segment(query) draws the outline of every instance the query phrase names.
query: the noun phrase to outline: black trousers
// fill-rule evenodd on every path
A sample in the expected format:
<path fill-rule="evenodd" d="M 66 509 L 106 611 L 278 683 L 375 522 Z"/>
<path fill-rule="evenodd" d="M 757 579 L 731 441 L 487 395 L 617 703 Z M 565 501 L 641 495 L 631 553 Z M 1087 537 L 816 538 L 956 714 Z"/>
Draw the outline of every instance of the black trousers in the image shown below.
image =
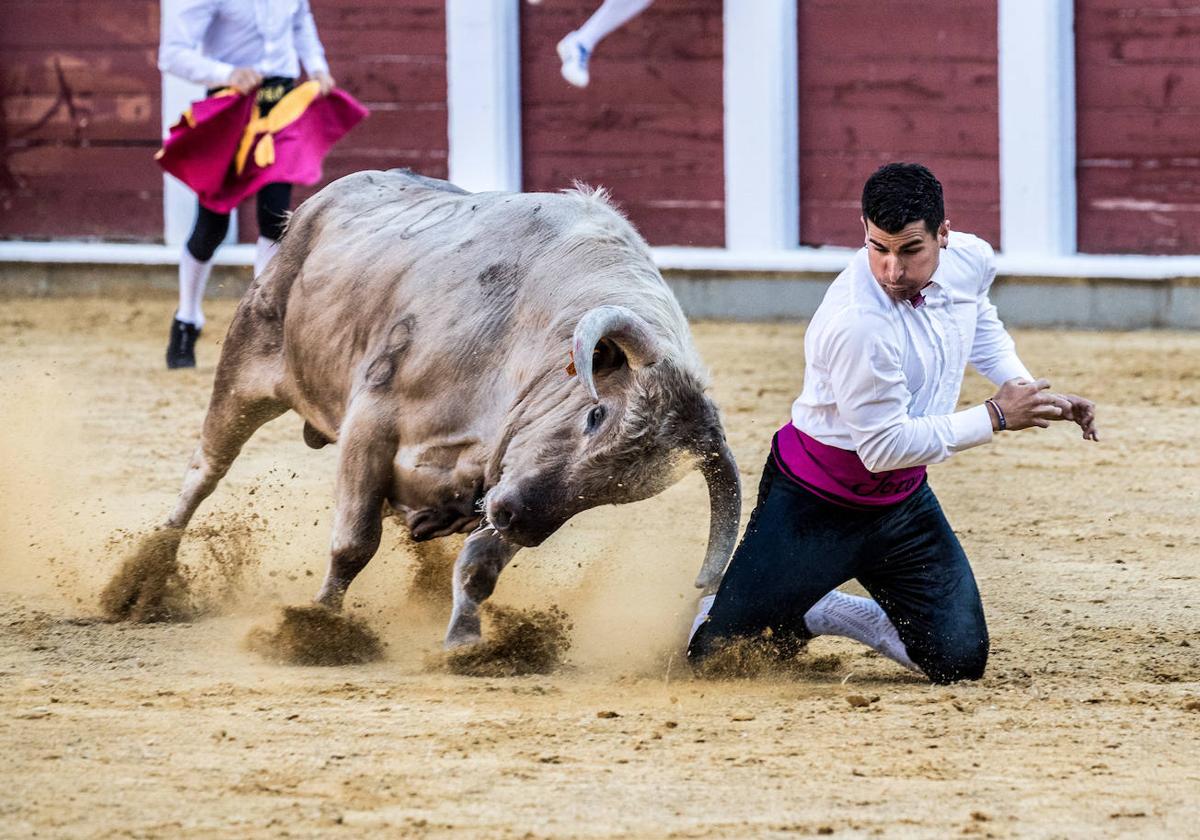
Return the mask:
<path fill-rule="evenodd" d="M 905 501 L 879 510 L 856 510 L 823 500 L 784 476 L 770 454 L 764 469 L 755 510 L 716 595 L 707 622 L 698 629 L 688 649 L 689 659 L 697 661 L 728 639 L 758 635 L 769 628 L 776 635 L 810 638 L 802 617 L 824 595 L 852 578 L 858 579 L 891 619 L 911 658 L 933 682 L 943 683 L 982 677 L 990 643 L 982 603 L 968 559 L 927 482 Z"/>
<path fill-rule="evenodd" d="M 292 185 L 287 183 L 271 183 L 262 187 L 256 195 L 257 220 L 260 236 L 276 241 L 281 238 L 291 200 Z M 187 243 L 187 248 L 192 257 L 201 262 L 208 262 L 227 235 L 230 217 L 228 213 L 217 213 L 198 204 L 196 219 Z M 264 80 L 256 95 L 260 115 L 268 114 L 281 97 L 294 87 L 294 79 L 280 77 L 271 77 Z M 207 92 L 211 95 L 220 89 L 212 89 Z"/>

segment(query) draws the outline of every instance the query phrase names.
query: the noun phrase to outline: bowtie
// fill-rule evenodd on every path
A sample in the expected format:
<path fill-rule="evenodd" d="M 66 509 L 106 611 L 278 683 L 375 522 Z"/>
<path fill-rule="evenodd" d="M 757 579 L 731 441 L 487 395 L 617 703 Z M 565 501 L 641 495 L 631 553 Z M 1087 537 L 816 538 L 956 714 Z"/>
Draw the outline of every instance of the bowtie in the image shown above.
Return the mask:
<path fill-rule="evenodd" d="M 920 292 L 919 292 L 908 299 L 908 300 L 914 309 L 919 308 L 926 303 L 925 296 Z"/>

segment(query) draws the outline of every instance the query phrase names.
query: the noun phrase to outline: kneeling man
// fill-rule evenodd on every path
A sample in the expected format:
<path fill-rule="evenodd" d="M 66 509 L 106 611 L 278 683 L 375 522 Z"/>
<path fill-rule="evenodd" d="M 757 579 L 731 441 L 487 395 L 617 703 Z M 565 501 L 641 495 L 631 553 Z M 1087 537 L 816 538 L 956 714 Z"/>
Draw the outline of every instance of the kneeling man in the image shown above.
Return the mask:
<path fill-rule="evenodd" d="M 926 479 L 926 466 L 990 441 L 995 433 L 1047 426 L 1051 420 L 1072 420 L 1082 428 L 1083 439 L 1097 440 L 1094 404 L 1082 397 L 1052 393 L 1045 379 L 1035 379 L 1022 363 L 988 296 L 996 271 L 993 248 L 973 235 L 949 231 L 940 182 L 921 164 L 892 163 L 870 176 L 861 197 L 866 243 L 830 287 L 805 334 L 805 381 L 788 423 L 776 433 L 762 476 L 756 507 L 717 593 L 702 599 L 687 655 L 695 664 L 728 641 L 771 632 L 776 639 L 806 639 L 826 633 L 851 637 L 938 683 L 981 677 L 990 645 L 982 605 L 969 562 Z M 985 403 L 955 411 L 967 362 L 1000 388 Z M 856 597 L 835 588 L 855 577 L 873 597 Z"/>

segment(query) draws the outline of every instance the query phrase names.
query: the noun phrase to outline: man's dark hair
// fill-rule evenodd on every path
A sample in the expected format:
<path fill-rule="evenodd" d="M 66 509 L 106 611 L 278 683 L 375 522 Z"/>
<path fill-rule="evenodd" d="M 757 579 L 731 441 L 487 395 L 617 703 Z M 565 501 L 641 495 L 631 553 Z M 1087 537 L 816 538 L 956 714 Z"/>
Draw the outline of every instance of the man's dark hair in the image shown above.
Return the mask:
<path fill-rule="evenodd" d="M 918 163 L 888 163 L 875 171 L 865 183 L 862 195 L 862 212 L 865 219 L 887 233 L 895 234 L 914 221 L 923 221 L 930 234 L 935 236 L 945 217 L 942 185 L 928 168 Z"/>

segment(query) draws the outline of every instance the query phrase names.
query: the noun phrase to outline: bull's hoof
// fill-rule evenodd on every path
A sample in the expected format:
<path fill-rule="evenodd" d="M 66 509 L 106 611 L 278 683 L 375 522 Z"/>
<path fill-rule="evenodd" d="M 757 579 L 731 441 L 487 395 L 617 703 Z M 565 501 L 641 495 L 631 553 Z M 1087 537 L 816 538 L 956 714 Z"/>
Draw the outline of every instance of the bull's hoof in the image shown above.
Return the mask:
<path fill-rule="evenodd" d="M 478 644 L 481 640 L 481 621 L 478 613 L 471 614 L 465 613 L 452 615 L 445 638 L 443 647 L 447 651 Z"/>
<path fill-rule="evenodd" d="M 445 651 L 450 651 L 465 648 L 479 644 L 482 640 L 481 634 L 476 633 L 474 634 L 448 635 L 444 641 L 443 647 Z"/>
<path fill-rule="evenodd" d="M 479 644 L 482 638 L 479 620 L 475 619 L 474 628 L 468 625 L 452 627 L 447 633 L 443 645 L 444 649 L 448 651 L 467 647 Z"/>
<path fill-rule="evenodd" d="M 330 582 L 326 581 L 318 593 L 313 602 L 314 606 L 323 607 L 334 612 L 340 612 L 343 606 L 346 589 Z"/>
<path fill-rule="evenodd" d="M 470 639 L 473 643 L 460 644 L 444 654 L 441 665 L 451 673 L 466 676 L 501 677 L 551 673 L 558 668 L 569 646 L 570 623 L 565 614 L 553 607 L 548 611 L 524 610 L 488 605 L 483 608 L 488 615 L 489 625 L 488 639 L 480 641 L 478 634 L 458 634 L 459 625 L 453 622 L 447 636 L 447 647 L 459 639 Z"/>

